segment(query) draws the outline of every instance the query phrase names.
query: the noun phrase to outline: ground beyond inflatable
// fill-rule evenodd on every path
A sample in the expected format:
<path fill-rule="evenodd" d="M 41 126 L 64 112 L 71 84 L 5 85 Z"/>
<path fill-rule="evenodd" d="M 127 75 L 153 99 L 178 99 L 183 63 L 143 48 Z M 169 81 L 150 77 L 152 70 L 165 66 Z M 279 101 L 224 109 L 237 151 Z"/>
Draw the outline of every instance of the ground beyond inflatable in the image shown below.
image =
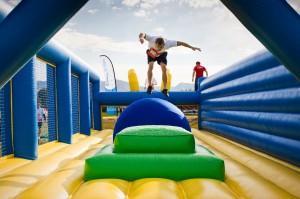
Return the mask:
<path fill-rule="evenodd" d="M 86 63 L 59 43 L 51 38 L 84 4 L 87 0 L 31 0 L 22 2 L 14 8 L 4 1 L 0 1 L 0 119 L 0 145 L 1 149 L 0 168 L 0 198 L 162 198 L 300 198 L 300 85 L 299 81 L 300 77 L 300 17 L 286 1 L 272 0 L 255 0 L 251 1 L 221 0 L 245 26 L 251 32 L 265 45 L 267 49 L 238 61 L 219 73 L 201 80 L 198 92 L 170 92 L 170 97 L 166 98 L 158 91 L 150 96 L 143 92 L 100 92 L 100 79 Z M 120 105 L 127 107 L 118 119 L 114 129 L 102 131 L 101 114 L 101 106 Z M 37 100 L 43 105 L 47 105 L 47 117 L 44 119 L 48 129 L 48 143 L 39 145 L 39 128 L 37 116 Z M 186 118 L 176 105 L 198 105 L 198 129 L 190 128 Z"/>

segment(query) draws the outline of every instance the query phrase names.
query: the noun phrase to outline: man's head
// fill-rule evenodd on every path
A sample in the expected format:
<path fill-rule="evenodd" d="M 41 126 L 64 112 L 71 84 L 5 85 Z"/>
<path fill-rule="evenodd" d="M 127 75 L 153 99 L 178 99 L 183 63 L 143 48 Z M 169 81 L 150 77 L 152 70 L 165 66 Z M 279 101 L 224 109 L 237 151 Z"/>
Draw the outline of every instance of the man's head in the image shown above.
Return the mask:
<path fill-rule="evenodd" d="M 158 51 L 162 50 L 165 44 L 165 42 L 163 38 L 159 37 L 160 38 L 157 38 L 155 42 L 155 46 Z"/>
<path fill-rule="evenodd" d="M 40 102 L 39 104 L 38 102 L 37 107 L 40 108 L 41 106 Z"/>
<path fill-rule="evenodd" d="M 196 63 L 197 66 L 200 66 L 200 62 L 198 60 Z"/>

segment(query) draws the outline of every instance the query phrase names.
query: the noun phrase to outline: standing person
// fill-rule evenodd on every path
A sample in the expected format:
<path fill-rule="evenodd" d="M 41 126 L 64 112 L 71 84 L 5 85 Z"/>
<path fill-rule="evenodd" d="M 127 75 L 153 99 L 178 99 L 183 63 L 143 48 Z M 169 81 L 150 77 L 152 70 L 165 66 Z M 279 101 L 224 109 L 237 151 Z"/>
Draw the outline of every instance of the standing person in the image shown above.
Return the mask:
<path fill-rule="evenodd" d="M 38 128 L 38 139 L 40 143 L 41 133 L 41 128 L 43 124 L 43 119 L 45 119 L 46 118 L 45 113 L 43 108 L 41 108 L 41 104 L 39 102 L 37 105 L 37 112 Z"/>
<path fill-rule="evenodd" d="M 151 95 L 152 91 L 151 80 L 153 75 L 152 73 L 155 60 L 161 66 L 162 74 L 162 79 L 164 87 L 162 91 L 163 94 L 167 97 L 169 97 L 168 90 L 166 87 L 167 83 L 167 54 L 168 54 L 166 50 L 172 47 L 181 46 L 183 46 L 189 48 L 193 50 L 197 50 L 201 51 L 201 49 L 197 47 L 194 47 L 184 42 L 173 40 L 169 40 L 164 38 L 160 36 L 151 36 L 147 34 L 143 33 L 139 33 L 139 40 L 143 45 L 144 41 L 144 40 L 148 41 L 148 48 L 147 52 L 148 66 L 148 70 L 147 74 L 148 80 L 148 84 L 147 93 Z"/>
<path fill-rule="evenodd" d="M 204 71 L 205 72 L 207 77 L 208 75 L 208 73 L 205 67 L 201 65 L 202 64 L 198 61 L 197 60 L 196 65 L 193 70 L 192 78 L 192 82 L 194 81 L 195 73 L 196 73 L 195 85 L 194 88 L 196 92 L 198 89 L 198 80 L 200 77 L 204 77 L 203 76 Z"/>
<path fill-rule="evenodd" d="M 152 87 L 152 90 L 154 90 L 154 86 L 157 85 L 157 81 L 155 77 L 153 75 L 152 78 L 150 86 Z M 147 77 L 145 80 L 145 84 L 144 89 L 145 89 L 149 86 L 148 82 L 149 84 L 148 79 Z"/>

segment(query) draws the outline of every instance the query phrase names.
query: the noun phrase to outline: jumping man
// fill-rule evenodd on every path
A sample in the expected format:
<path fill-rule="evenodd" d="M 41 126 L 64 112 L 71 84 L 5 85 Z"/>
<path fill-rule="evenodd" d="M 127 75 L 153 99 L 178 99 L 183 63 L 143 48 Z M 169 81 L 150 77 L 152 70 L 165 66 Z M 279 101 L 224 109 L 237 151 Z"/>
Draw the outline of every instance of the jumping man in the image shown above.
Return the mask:
<path fill-rule="evenodd" d="M 148 84 L 147 93 L 150 94 L 152 93 L 151 78 L 152 80 L 152 73 L 155 60 L 161 66 L 162 72 L 162 79 L 164 88 L 161 92 L 167 97 L 169 97 L 168 90 L 166 89 L 167 81 L 167 54 L 168 54 L 166 50 L 172 47 L 181 46 L 183 46 L 189 48 L 193 50 L 197 50 L 201 51 L 201 49 L 197 47 L 194 47 L 184 42 L 173 40 L 169 40 L 164 38 L 160 36 L 151 36 L 147 34 L 143 33 L 139 33 L 139 39 L 142 45 L 144 42 L 144 40 L 148 41 L 147 57 L 148 61 L 148 70 L 147 74 L 148 80 Z"/>

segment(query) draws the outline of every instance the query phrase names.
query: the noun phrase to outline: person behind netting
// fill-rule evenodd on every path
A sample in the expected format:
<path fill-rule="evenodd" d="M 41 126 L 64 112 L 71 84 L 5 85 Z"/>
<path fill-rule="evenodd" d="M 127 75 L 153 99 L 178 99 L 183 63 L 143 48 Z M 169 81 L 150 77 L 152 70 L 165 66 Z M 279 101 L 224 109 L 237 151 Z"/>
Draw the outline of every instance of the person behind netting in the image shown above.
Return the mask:
<path fill-rule="evenodd" d="M 38 103 L 37 106 L 37 112 L 38 128 L 38 139 L 40 142 L 41 134 L 41 128 L 43 124 L 43 120 L 44 121 L 46 120 L 46 116 L 43 108 L 42 108 L 40 103 Z"/>
<path fill-rule="evenodd" d="M 201 65 L 202 64 L 198 61 L 197 60 L 196 65 L 193 70 L 192 79 L 192 83 L 194 80 L 195 75 L 196 73 L 196 77 L 194 87 L 195 91 L 199 90 L 198 89 L 198 80 L 200 77 L 204 77 L 203 76 L 204 71 L 205 72 L 207 77 L 208 75 L 208 73 L 205 67 Z"/>
<path fill-rule="evenodd" d="M 152 90 L 154 90 L 154 86 L 157 85 L 157 81 L 155 77 L 153 76 L 152 75 L 151 85 L 150 85 L 152 88 Z M 148 79 L 147 77 L 145 80 L 145 84 L 144 89 L 148 88 L 149 84 Z"/>
<path fill-rule="evenodd" d="M 164 89 L 163 87 L 162 93 L 167 97 L 169 97 L 168 90 L 166 87 L 167 85 L 167 54 L 168 54 L 166 50 L 172 47 L 181 46 L 183 46 L 189 48 L 193 50 L 197 50 L 201 51 L 201 49 L 197 47 L 194 47 L 184 42 L 173 40 L 169 40 L 164 38 L 160 36 L 151 36 L 147 34 L 143 33 L 139 33 L 139 41 L 143 44 L 145 39 L 148 43 L 147 57 L 148 61 L 148 70 L 147 74 L 148 80 L 149 87 L 148 85 L 147 92 L 148 94 L 152 94 L 152 89 L 151 85 L 152 73 L 155 60 L 161 66 L 162 74 L 162 78 Z"/>

